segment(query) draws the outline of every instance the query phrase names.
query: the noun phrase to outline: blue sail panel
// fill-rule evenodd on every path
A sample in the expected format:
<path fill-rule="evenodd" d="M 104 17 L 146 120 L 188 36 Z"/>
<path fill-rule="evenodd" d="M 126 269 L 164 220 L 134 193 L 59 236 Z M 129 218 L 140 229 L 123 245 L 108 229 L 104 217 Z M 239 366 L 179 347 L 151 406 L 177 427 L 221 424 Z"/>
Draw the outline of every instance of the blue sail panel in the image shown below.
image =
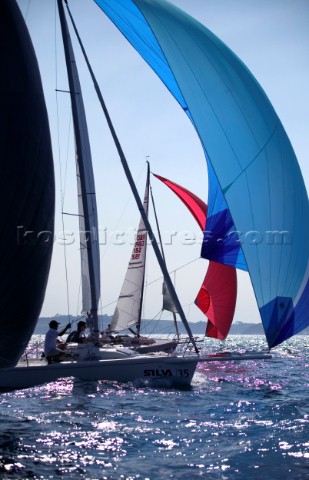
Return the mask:
<path fill-rule="evenodd" d="M 269 324 L 277 319 L 276 338 L 287 338 L 309 324 L 309 296 L 304 295 L 308 281 L 309 241 L 309 210 L 307 193 L 298 163 L 291 144 L 277 115 L 263 90 L 241 60 L 208 29 L 174 6 L 162 0 L 109 0 L 109 4 L 117 14 L 122 16 L 121 24 L 114 14 L 112 19 L 139 52 L 139 41 L 143 44 L 143 55 L 155 70 L 155 64 L 151 63 L 154 52 L 153 45 L 158 43 L 177 85 L 213 168 L 236 228 L 248 268 L 270 348 L 278 342 L 270 332 Z M 132 12 L 138 6 L 138 21 L 144 16 L 143 29 L 144 41 L 139 37 L 139 31 Z M 104 11 L 106 2 L 96 0 Z"/>
<path fill-rule="evenodd" d="M 159 44 L 144 16 L 132 0 L 94 0 L 119 29 L 160 78 L 178 102 L 195 127 L 195 123 L 173 73 Z M 202 252 L 202 257 L 245 270 L 247 267 L 237 235 L 233 233 L 236 229 L 216 176 L 211 169 L 211 164 L 207 161 L 210 179 L 209 183 L 207 223 L 209 227 L 204 237 Z M 218 216 L 217 208 L 218 204 L 224 213 Z M 200 139 L 204 149 L 207 160 L 207 154 L 202 139 Z M 225 218 L 230 219 L 225 222 Z"/>
<path fill-rule="evenodd" d="M 160 46 L 148 23 L 138 6 L 131 0 L 94 0 L 95 2 L 117 27 L 121 32 L 134 47 L 141 56 L 150 66 L 156 73 L 173 95 L 184 110 L 187 110 L 187 106 L 176 80 L 170 69 Z"/>
<path fill-rule="evenodd" d="M 211 163 L 207 161 L 208 166 L 209 186 L 209 212 L 207 216 L 207 228 L 204 234 L 201 255 L 204 258 L 247 271 L 247 266 L 241 246 L 241 241 L 235 228 L 231 214 L 217 180 Z"/>

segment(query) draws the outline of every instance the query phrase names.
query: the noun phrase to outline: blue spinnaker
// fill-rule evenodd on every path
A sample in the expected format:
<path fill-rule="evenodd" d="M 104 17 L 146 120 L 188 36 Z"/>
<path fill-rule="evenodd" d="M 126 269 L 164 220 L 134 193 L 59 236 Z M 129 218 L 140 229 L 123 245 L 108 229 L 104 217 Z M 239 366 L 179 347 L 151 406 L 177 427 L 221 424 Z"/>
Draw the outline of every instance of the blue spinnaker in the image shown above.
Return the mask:
<path fill-rule="evenodd" d="M 173 73 L 161 48 L 142 13 L 132 1 L 122 0 L 111 1 L 105 0 L 94 0 L 98 4 L 161 79 L 186 113 L 195 127 L 195 123 Z M 209 184 L 208 198 L 209 208 L 207 215 L 208 228 L 204 238 L 202 253 L 202 257 L 241 269 L 248 270 L 232 218 L 217 179 L 207 159 L 205 145 L 203 145 L 207 162 L 210 179 Z"/>
<path fill-rule="evenodd" d="M 207 154 L 207 161 L 213 168 L 213 178 L 217 179 L 224 195 L 222 212 L 227 229 L 232 219 L 237 231 L 237 240 L 241 245 L 254 289 L 269 346 L 273 347 L 300 331 L 309 325 L 309 209 L 307 193 L 298 163 L 291 144 L 277 115 L 262 88 L 247 68 L 234 53 L 204 26 L 171 4 L 160 0 L 95 0 L 136 49 L 158 74 L 192 120 Z M 223 220 L 215 219 L 221 225 Z"/>

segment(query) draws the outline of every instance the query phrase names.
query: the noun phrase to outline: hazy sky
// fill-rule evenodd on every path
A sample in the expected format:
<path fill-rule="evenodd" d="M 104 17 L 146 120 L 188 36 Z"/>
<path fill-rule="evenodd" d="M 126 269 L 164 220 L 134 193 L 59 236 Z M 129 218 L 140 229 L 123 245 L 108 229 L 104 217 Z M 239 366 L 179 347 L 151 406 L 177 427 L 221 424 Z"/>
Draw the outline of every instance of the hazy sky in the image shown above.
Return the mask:
<path fill-rule="evenodd" d="M 207 174 L 204 156 L 198 139 L 188 119 L 160 81 L 111 23 L 91 0 L 70 0 L 70 6 L 102 91 L 140 192 L 143 193 L 146 171 L 145 160 L 148 155 L 152 170 L 183 185 L 207 201 Z M 207 26 L 237 54 L 253 73 L 267 94 L 284 126 L 296 153 L 308 189 L 309 179 L 308 146 L 309 142 L 309 2 L 305 0 L 172 0 L 174 4 L 186 11 Z M 47 104 L 53 141 L 57 193 L 56 238 L 51 272 L 42 315 L 51 315 L 68 312 L 67 291 L 64 266 L 64 249 L 61 243 L 62 220 L 59 212 L 62 195 L 64 198 L 64 212 L 77 213 L 74 156 L 68 94 L 56 94 L 55 89 L 67 89 L 59 27 L 56 15 L 55 0 L 18 0 L 32 37 L 40 66 Z M 133 229 L 138 226 L 139 216 L 107 128 L 79 52 L 77 56 L 91 140 L 98 201 L 99 222 L 101 231 L 102 313 L 112 314 L 120 290 L 132 247 Z M 164 241 L 169 270 L 174 270 L 194 260 L 191 264 L 172 275 L 188 318 L 192 321 L 204 319 L 193 303 L 205 273 L 208 261 L 200 259 L 199 229 L 182 204 L 162 185 L 154 179 L 152 183 Z M 69 311 L 74 315 L 80 313 L 78 230 L 74 217 L 65 216 L 65 230 L 71 233 L 72 244 L 66 248 L 69 284 Z M 144 316 L 150 318 L 161 310 L 161 275 L 150 251 Z M 248 275 L 240 271 L 238 299 L 235 320 L 260 322 Z M 115 230 L 124 234 L 125 243 L 119 246 Z M 185 245 L 186 232 L 199 238 Z"/>

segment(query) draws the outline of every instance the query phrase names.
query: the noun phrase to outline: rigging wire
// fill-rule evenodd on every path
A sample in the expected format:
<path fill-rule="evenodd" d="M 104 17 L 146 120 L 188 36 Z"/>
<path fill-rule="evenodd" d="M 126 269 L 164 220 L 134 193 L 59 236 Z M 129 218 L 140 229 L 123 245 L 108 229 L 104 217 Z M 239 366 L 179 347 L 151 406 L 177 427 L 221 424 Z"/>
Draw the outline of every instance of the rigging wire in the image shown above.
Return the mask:
<path fill-rule="evenodd" d="M 54 17 L 55 21 L 55 26 L 54 30 L 55 34 L 54 38 L 55 52 L 55 67 L 56 99 L 56 119 L 57 131 L 58 153 L 59 174 L 60 180 L 60 194 L 61 216 L 61 221 L 62 225 L 63 233 L 65 232 L 64 216 L 63 212 L 65 193 L 65 183 L 63 183 L 61 156 L 59 118 L 59 111 L 58 92 L 57 88 L 58 84 L 58 75 L 57 52 L 57 23 L 56 2 L 55 5 L 55 13 Z M 68 271 L 67 260 L 66 243 L 64 238 L 63 247 L 64 260 L 65 276 L 66 286 L 67 308 L 67 314 L 70 322 L 71 317 L 70 312 L 70 299 L 69 288 Z M 69 130 L 68 134 L 66 166 L 65 171 L 64 182 L 66 182 L 66 177 L 68 161 L 69 153 L 69 139 L 71 127 L 71 116 L 70 114 Z"/>
<path fill-rule="evenodd" d="M 132 202 L 132 195 L 129 195 L 128 198 L 118 219 L 115 226 L 114 226 L 112 231 L 114 232 L 117 231 L 118 227 L 118 226 L 123 218 L 124 215 L 128 207 Z M 111 242 L 106 242 L 106 247 L 102 255 L 102 259 L 105 256 L 111 244 Z M 137 177 L 137 184 L 140 179 L 143 173 L 145 167 L 143 166 L 140 171 Z"/>
<path fill-rule="evenodd" d="M 198 257 L 194 259 L 170 271 L 169 272 L 170 275 L 197 261 L 198 260 L 200 260 L 200 257 Z M 145 288 L 159 281 L 162 281 L 163 275 L 149 282 L 146 282 L 145 284 Z M 117 299 L 113 300 L 113 301 L 108 303 L 108 304 L 103 305 L 101 309 L 99 310 L 101 311 L 106 308 L 116 303 L 118 299 L 118 296 Z M 193 302 L 189 304 L 186 305 L 191 305 L 195 303 Z"/>
<path fill-rule="evenodd" d="M 200 260 L 200 257 L 198 257 L 194 259 L 174 269 L 170 271 L 169 272 L 170 276 L 171 275 L 182 269 L 187 266 L 197 261 L 198 260 Z M 163 275 L 159 277 L 158 277 L 150 282 L 147 283 L 147 286 L 151 285 L 157 282 L 158 281 L 162 281 Z"/>
<path fill-rule="evenodd" d="M 179 331 L 177 323 L 177 318 L 176 313 L 178 313 L 177 309 L 174 302 L 173 301 L 166 284 L 165 279 L 164 281 L 163 288 L 167 289 L 166 290 L 165 296 L 168 294 L 170 301 L 170 305 L 168 305 L 168 301 L 165 300 L 163 294 L 163 309 L 165 309 L 171 312 L 173 316 L 173 319 L 176 332 L 177 338 L 179 338 Z M 150 194 L 153 208 L 156 225 L 158 233 L 160 247 L 163 260 L 166 264 L 166 262 L 163 245 L 160 228 L 159 229 L 159 224 L 153 193 L 151 183 L 150 186 Z M 175 276 L 176 274 L 174 271 L 174 288 L 176 288 Z"/>

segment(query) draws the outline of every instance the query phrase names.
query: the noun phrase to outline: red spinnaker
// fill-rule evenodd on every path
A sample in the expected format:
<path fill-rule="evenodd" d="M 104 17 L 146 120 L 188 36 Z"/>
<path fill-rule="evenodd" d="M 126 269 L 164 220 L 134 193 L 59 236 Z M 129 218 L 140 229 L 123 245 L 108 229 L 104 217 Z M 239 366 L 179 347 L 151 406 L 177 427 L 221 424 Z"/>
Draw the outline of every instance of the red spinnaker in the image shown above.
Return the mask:
<path fill-rule="evenodd" d="M 206 336 L 223 340 L 227 337 L 234 315 L 236 303 L 237 291 L 237 284 L 236 269 L 232 267 L 215 262 L 210 261 L 209 266 L 202 285 L 196 298 L 195 303 L 202 312 L 207 316 L 208 320 L 205 334 Z M 205 230 L 206 226 L 207 205 L 198 197 L 190 191 L 175 183 L 161 176 L 154 174 L 154 176 L 160 180 L 172 190 L 181 200 L 186 206 L 194 217 L 202 230 Z"/>
<path fill-rule="evenodd" d="M 189 210 L 199 225 L 202 231 L 204 231 L 206 223 L 207 209 L 207 205 L 197 196 L 188 190 L 181 186 L 163 177 L 156 174 L 152 174 L 170 188 L 181 200 L 186 206 Z"/>

